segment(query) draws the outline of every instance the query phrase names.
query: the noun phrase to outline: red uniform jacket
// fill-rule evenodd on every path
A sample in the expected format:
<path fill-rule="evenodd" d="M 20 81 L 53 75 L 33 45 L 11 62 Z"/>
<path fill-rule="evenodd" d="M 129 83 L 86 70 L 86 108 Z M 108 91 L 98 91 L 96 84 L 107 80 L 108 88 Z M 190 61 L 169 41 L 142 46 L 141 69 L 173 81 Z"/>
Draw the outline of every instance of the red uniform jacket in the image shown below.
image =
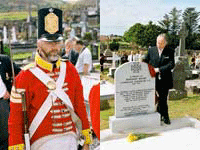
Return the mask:
<path fill-rule="evenodd" d="M 75 131 L 75 126 L 71 119 L 71 117 L 68 111 L 66 106 L 60 101 L 62 100 L 57 99 L 55 105 L 53 105 L 51 109 L 40 125 L 31 139 L 31 145 L 35 141 L 40 138 L 48 135 L 62 133 L 70 131 Z M 21 73 L 16 77 L 16 88 L 24 88 L 26 91 L 26 103 L 27 107 L 28 121 L 29 125 L 30 125 L 34 117 L 49 94 L 47 87 L 32 74 L 29 70 L 19 72 Z M 83 130 L 89 128 L 89 124 L 86 112 L 83 95 L 83 91 L 80 79 L 78 74 L 75 68 L 70 62 L 66 62 L 66 75 L 65 79 L 64 88 L 70 99 L 74 108 L 75 113 L 79 116 L 82 122 L 82 126 Z M 24 143 L 23 132 L 24 129 L 23 124 L 23 120 L 22 105 L 20 96 L 12 91 L 11 98 L 10 106 L 9 129 L 9 146 L 20 144 Z M 45 72 L 51 77 L 55 79 L 59 77 L 59 68 L 55 68 L 51 72 L 40 67 L 38 67 Z"/>
<path fill-rule="evenodd" d="M 91 91 L 90 92 L 89 98 L 90 104 L 90 110 L 92 125 L 93 129 L 99 140 L 100 140 L 100 83 L 92 87 Z"/>

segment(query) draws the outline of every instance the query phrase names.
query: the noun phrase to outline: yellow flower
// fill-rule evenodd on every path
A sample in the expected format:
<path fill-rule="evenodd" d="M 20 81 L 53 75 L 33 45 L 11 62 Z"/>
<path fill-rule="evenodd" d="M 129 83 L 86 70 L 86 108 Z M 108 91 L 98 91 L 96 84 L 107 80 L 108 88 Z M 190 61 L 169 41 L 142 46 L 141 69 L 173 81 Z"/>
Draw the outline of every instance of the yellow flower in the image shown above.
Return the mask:
<path fill-rule="evenodd" d="M 128 142 L 132 142 L 138 140 L 138 137 L 135 135 L 131 133 L 131 134 L 128 135 L 127 140 Z"/>

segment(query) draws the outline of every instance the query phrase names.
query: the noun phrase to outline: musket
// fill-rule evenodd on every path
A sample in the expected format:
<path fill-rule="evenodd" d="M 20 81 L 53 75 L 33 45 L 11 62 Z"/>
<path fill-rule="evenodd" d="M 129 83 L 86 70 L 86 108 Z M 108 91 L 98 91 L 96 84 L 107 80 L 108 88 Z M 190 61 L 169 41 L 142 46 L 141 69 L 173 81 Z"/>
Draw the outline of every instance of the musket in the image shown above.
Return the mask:
<path fill-rule="evenodd" d="M 25 150 L 30 150 L 30 139 L 28 126 L 28 122 L 27 111 L 26 102 L 25 89 L 17 89 L 17 93 L 21 94 L 22 98 L 22 108 L 24 119 L 24 134 L 25 146 Z"/>
<path fill-rule="evenodd" d="M 15 88 L 14 87 L 15 92 L 21 95 L 22 97 L 22 108 L 24 119 L 24 134 L 25 146 L 25 150 L 30 150 L 30 139 L 28 127 L 28 119 L 27 115 L 26 102 L 25 89 L 16 89 L 15 74 L 14 68 L 12 51 L 11 47 L 10 34 L 8 34 L 9 43 L 10 53 L 11 67 L 12 71 L 13 85 Z"/>

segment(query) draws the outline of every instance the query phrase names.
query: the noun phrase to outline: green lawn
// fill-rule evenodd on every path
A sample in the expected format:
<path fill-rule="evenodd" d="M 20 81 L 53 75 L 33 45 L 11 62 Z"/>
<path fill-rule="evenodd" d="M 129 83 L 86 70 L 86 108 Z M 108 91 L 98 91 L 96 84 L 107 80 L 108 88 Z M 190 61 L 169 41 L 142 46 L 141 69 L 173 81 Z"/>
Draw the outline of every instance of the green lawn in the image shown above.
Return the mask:
<path fill-rule="evenodd" d="M 103 80 L 110 81 L 108 82 L 114 83 L 114 79 L 110 77 L 107 76 L 108 72 L 109 74 L 109 69 L 107 68 L 105 69 L 104 70 L 104 71 L 100 73 L 100 79 Z"/>
<path fill-rule="evenodd" d="M 114 100 L 110 100 L 108 101 L 109 103 L 110 108 L 106 110 L 100 111 L 100 129 L 103 130 L 101 129 L 105 129 L 109 128 L 109 116 L 113 116 L 114 114 Z"/>
<path fill-rule="evenodd" d="M 181 100 L 173 100 L 168 101 L 169 110 L 169 114 L 171 119 L 179 118 L 187 116 L 191 116 L 195 118 L 200 119 L 200 97 L 199 95 L 195 95 Z M 100 120 L 101 130 L 109 128 L 109 116 L 113 116 L 114 114 L 114 100 L 108 100 L 110 106 L 111 106 L 108 110 L 104 110 L 100 112 L 100 113 L 101 122 Z"/>
<path fill-rule="evenodd" d="M 0 20 L 19 20 L 26 19 L 28 15 L 28 12 L 7 12 L 5 13 L 0 13 Z M 37 16 L 37 12 L 32 12 L 32 16 Z"/>
<path fill-rule="evenodd" d="M 32 52 L 25 52 L 23 53 L 19 53 L 13 54 L 13 58 L 14 60 L 23 59 L 27 58 L 32 56 Z"/>
<path fill-rule="evenodd" d="M 200 97 L 199 95 L 196 95 L 180 100 L 169 101 L 169 114 L 171 118 L 179 118 L 187 116 L 191 116 L 195 118 L 200 119 Z"/>

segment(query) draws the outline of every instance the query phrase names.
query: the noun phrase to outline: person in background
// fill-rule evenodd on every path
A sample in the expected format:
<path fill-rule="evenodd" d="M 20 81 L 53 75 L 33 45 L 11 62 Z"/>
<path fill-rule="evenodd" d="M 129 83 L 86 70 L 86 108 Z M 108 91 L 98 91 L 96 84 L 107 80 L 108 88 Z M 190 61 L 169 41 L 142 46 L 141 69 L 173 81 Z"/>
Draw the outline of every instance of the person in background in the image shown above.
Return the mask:
<path fill-rule="evenodd" d="M 106 59 L 106 58 L 103 54 L 102 52 L 100 55 L 100 64 L 101 72 L 105 71 L 104 70 L 104 63 Z"/>
<path fill-rule="evenodd" d="M 128 57 L 128 61 L 130 62 L 135 61 L 135 58 L 134 51 L 131 51 L 131 53 Z"/>
<path fill-rule="evenodd" d="M 8 119 L 10 107 L 9 109 L 10 98 L 10 95 L 13 79 L 12 69 L 10 57 L 6 55 L 0 54 L 0 70 L 1 84 L 0 89 L 1 87 L 0 100 L 0 150 L 8 149 Z M 21 70 L 14 62 L 13 64 L 15 76 L 21 71 Z"/>
<path fill-rule="evenodd" d="M 194 54 L 191 60 L 191 69 L 195 69 L 196 67 L 196 62 L 195 64 L 196 60 L 196 56 Z"/>
<path fill-rule="evenodd" d="M 196 69 L 199 69 L 200 67 L 200 54 L 198 54 L 196 58 L 195 65 L 196 63 Z"/>
<path fill-rule="evenodd" d="M 127 62 L 128 62 L 128 57 L 125 51 L 124 53 L 123 51 L 121 59 L 121 64 L 123 64 Z"/>
<path fill-rule="evenodd" d="M 88 75 L 92 69 L 92 56 L 90 51 L 84 44 L 82 40 L 78 39 L 76 39 L 76 41 L 74 43 L 74 50 L 78 52 L 79 54 L 78 60 L 77 61 L 76 66 L 75 66 L 79 74 L 84 75 Z"/>
<path fill-rule="evenodd" d="M 67 39 L 65 42 L 65 55 L 61 57 L 64 59 L 69 59 L 70 62 L 75 66 L 77 62 L 79 55 L 80 54 L 73 49 L 73 44 L 75 41 L 75 39 L 73 38 L 71 39 Z"/>

